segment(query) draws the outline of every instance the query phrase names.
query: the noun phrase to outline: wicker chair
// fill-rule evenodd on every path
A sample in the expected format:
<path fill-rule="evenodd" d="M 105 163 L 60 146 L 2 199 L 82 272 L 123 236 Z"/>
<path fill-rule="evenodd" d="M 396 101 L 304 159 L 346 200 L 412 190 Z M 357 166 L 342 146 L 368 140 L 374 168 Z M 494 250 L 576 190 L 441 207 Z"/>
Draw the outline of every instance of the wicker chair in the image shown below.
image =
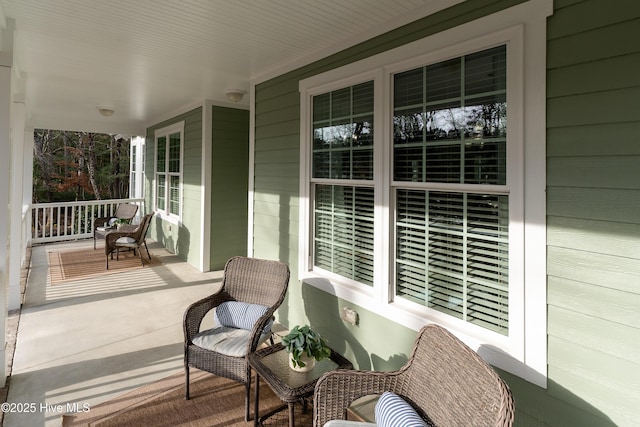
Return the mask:
<path fill-rule="evenodd" d="M 407 363 L 397 371 L 389 372 L 361 371 L 332 371 L 320 378 L 316 385 L 314 397 L 314 427 L 322 427 L 330 420 L 345 420 L 347 409 L 354 400 L 367 395 L 379 395 L 386 391 L 394 392 L 412 405 L 425 421 L 439 427 L 466 426 L 512 426 L 514 417 L 514 405 L 512 395 L 508 387 L 495 371 L 472 350 L 445 329 L 436 325 L 428 325 L 420 331 L 412 353 Z"/>
<path fill-rule="evenodd" d="M 144 216 L 141 221 L 137 226 L 131 225 L 124 225 L 118 230 L 111 231 L 106 234 L 105 239 L 106 268 L 108 271 L 109 265 L 109 258 L 112 257 L 112 253 L 115 252 L 118 254 L 119 249 L 124 248 L 134 249 L 134 256 L 137 249 L 143 267 L 144 265 L 142 250 L 142 246 L 145 247 L 149 261 L 151 260 L 150 254 L 146 242 L 146 236 L 153 214 L 153 212 Z"/>
<path fill-rule="evenodd" d="M 96 238 L 104 238 L 110 230 L 104 226 L 105 224 L 112 225 L 108 222 L 114 219 L 123 220 L 130 222 L 135 216 L 138 210 L 138 204 L 122 203 L 117 206 L 116 211 L 112 217 L 101 217 L 94 219 L 93 228 L 94 249 L 96 249 Z"/>
<path fill-rule="evenodd" d="M 246 355 L 255 351 L 265 334 L 263 330 L 273 316 L 276 309 L 282 304 L 287 290 L 290 274 L 288 266 L 281 262 L 242 257 L 234 257 L 227 261 L 224 270 L 222 287 L 217 293 L 196 302 L 187 308 L 184 317 L 184 363 L 186 379 L 185 384 L 185 398 L 189 400 L 189 371 L 191 367 L 231 379 L 245 385 L 245 420 L 249 420 L 251 371 Z M 195 345 L 192 341 L 200 329 L 202 321 L 206 314 L 226 301 L 235 301 L 261 305 L 269 308 L 256 322 L 246 342 L 246 348 L 243 355 L 228 355 L 212 351 Z"/>

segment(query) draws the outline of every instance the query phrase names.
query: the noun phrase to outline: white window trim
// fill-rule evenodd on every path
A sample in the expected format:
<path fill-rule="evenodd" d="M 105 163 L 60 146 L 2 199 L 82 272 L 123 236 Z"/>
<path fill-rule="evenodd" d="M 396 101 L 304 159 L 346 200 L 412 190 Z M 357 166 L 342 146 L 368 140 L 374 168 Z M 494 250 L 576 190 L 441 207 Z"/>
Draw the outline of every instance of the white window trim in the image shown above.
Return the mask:
<path fill-rule="evenodd" d="M 162 219 L 174 224 L 178 225 L 182 222 L 183 200 L 184 146 L 184 121 L 182 121 L 154 131 L 154 145 L 155 143 L 154 160 L 153 189 L 153 204 L 158 216 Z M 157 159 L 157 139 L 163 136 L 167 136 L 167 156 L 169 151 L 169 134 L 180 133 L 181 144 L 180 145 L 180 161 L 179 184 L 179 215 L 172 214 L 168 211 L 170 200 L 168 194 L 170 190 L 170 180 L 168 179 L 166 183 L 166 188 L 167 194 L 165 198 L 166 202 L 166 210 L 159 209 L 157 205 L 157 176 L 158 172 Z M 166 164 L 168 166 L 168 160 Z"/>
<path fill-rule="evenodd" d="M 447 327 L 490 363 L 542 387 L 546 387 L 547 373 L 546 258 L 546 154 L 545 150 L 546 116 L 546 85 L 546 18 L 552 14 L 552 0 L 530 0 L 530 1 L 389 51 L 301 81 L 300 212 L 299 279 L 405 326 L 417 330 L 428 323 L 437 322 Z M 379 171 L 390 171 L 390 151 L 374 155 L 374 163 L 376 192 L 375 222 L 382 225 L 376 236 L 376 257 L 390 261 L 376 263 L 374 288 L 351 283 L 336 275 L 313 271 L 310 248 L 312 207 L 309 191 L 311 167 L 310 128 L 311 96 L 371 80 L 375 81 L 374 140 L 376 154 L 393 148 L 383 146 L 389 134 L 391 72 L 457 57 L 469 52 L 489 48 L 505 41 L 508 45 L 509 138 L 519 140 L 519 148 L 509 147 L 509 164 L 523 165 L 523 172 L 510 177 L 510 246 L 520 250 L 510 268 L 510 304 L 510 337 L 504 337 L 443 314 L 431 313 L 428 317 L 413 305 L 399 299 L 394 302 L 390 284 L 386 283 L 391 263 L 390 196 L 390 174 Z M 513 218 L 522 218 L 522 223 L 515 222 Z M 379 283 L 382 277 L 387 285 Z"/>
<path fill-rule="evenodd" d="M 135 176 L 135 180 L 130 180 L 130 196 L 133 198 L 144 198 L 145 155 L 145 137 L 136 136 L 131 139 L 130 148 L 130 168 L 131 174 Z"/>

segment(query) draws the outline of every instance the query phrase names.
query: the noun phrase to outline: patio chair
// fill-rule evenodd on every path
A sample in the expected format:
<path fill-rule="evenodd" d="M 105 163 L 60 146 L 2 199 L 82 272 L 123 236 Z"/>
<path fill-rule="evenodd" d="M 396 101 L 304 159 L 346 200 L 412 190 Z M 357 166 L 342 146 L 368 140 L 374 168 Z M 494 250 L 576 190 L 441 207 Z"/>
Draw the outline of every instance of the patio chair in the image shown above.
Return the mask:
<path fill-rule="evenodd" d="M 100 217 L 95 219 L 93 225 L 93 237 L 94 249 L 96 249 L 96 240 L 99 238 L 104 238 L 107 233 L 112 230 L 108 229 L 112 227 L 117 220 L 123 220 L 130 222 L 135 216 L 138 210 L 138 204 L 122 203 L 117 206 L 116 211 L 113 216 L 107 217 Z"/>
<path fill-rule="evenodd" d="M 153 214 L 153 212 L 144 216 L 141 221 L 137 226 L 131 225 L 123 225 L 120 229 L 108 232 L 105 237 L 106 270 L 109 266 L 109 260 L 112 256 L 113 252 L 116 252 L 116 259 L 119 259 L 119 250 L 124 248 L 133 249 L 135 254 L 137 249 L 143 268 L 144 266 L 142 250 L 143 245 L 147 253 L 148 260 L 151 261 L 151 257 L 146 242 L 146 236 Z"/>
<path fill-rule="evenodd" d="M 388 372 L 366 371 L 334 371 L 326 374 L 317 381 L 314 396 L 314 427 L 321 427 L 331 420 L 345 420 L 348 407 L 358 398 L 371 395 L 381 395 L 388 390 L 406 402 L 429 425 L 441 427 L 464 426 L 511 426 L 514 418 L 514 405 L 512 395 L 508 387 L 495 371 L 472 350 L 444 328 L 436 325 L 428 325 L 419 332 L 412 354 L 406 364 L 397 371 Z M 347 421 L 331 421 L 328 426 L 338 426 L 359 425 Z M 375 409 L 376 415 L 385 413 L 378 402 Z M 396 425 L 410 425 L 402 422 Z"/>
<path fill-rule="evenodd" d="M 189 369 L 192 367 L 242 383 L 245 387 L 245 420 L 249 421 L 251 370 L 246 356 L 254 351 L 272 335 L 270 330 L 274 312 L 282 304 L 287 290 L 290 273 L 288 266 L 281 262 L 242 257 L 232 257 L 225 265 L 221 289 L 214 294 L 198 301 L 189 306 L 184 315 L 184 356 L 185 378 L 185 398 L 189 400 Z M 202 320 L 212 309 L 215 320 L 214 327 L 200 332 Z"/>

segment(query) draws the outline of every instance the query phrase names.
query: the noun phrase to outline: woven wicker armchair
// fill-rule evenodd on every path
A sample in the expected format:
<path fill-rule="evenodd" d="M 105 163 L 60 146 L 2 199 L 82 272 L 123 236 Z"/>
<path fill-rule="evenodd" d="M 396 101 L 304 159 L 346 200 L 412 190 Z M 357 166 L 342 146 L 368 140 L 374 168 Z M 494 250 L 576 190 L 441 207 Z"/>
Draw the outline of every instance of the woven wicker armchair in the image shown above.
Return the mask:
<path fill-rule="evenodd" d="M 499 426 L 512 426 L 514 417 L 514 405 L 512 395 L 508 387 L 495 371 L 472 350 L 442 327 L 430 324 L 420 331 L 412 353 L 407 363 L 401 369 L 391 372 L 359 371 L 332 371 L 320 378 L 316 385 L 314 397 L 314 427 L 322 427 L 328 420 L 345 420 L 347 409 L 354 400 L 367 395 L 379 395 L 386 391 L 391 391 L 410 403 L 425 420 L 438 427 Z"/>
<path fill-rule="evenodd" d="M 130 222 L 135 216 L 138 210 L 138 205 L 129 203 L 122 203 L 117 206 L 116 211 L 112 217 L 101 217 L 94 219 L 93 228 L 94 249 L 96 249 L 96 238 L 105 238 L 105 235 L 110 231 L 103 226 L 113 219 L 123 220 Z"/>
<path fill-rule="evenodd" d="M 118 230 L 111 231 L 106 234 L 105 239 L 106 268 L 108 271 L 109 265 L 109 259 L 115 251 L 117 254 L 120 248 L 128 248 L 138 252 L 143 267 L 144 265 L 142 250 L 142 246 L 146 247 L 147 257 L 151 262 L 150 254 L 146 242 L 146 235 L 154 213 L 149 213 L 142 218 L 140 224 L 136 225 L 124 225 Z"/>
<path fill-rule="evenodd" d="M 185 398 L 189 400 L 189 368 L 191 367 L 231 379 L 245 385 L 245 420 L 249 420 L 251 372 L 246 355 L 255 351 L 264 336 L 264 328 L 273 317 L 275 310 L 282 304 L 287 290 L 290 274 L 288 266 L 281 262 L 242 257 L 234 257 L 227 261 L 224 270 L 222 287 L 217 293 L 196 302 L 187 308 L 184 317 L 184 363 L 186 379 L 185 386 Z M 269 308 L 256 322 L 246 342 L 246 348 L 243 355 L 231 356 L 205 349 L 196 345 L 192 341 L 199 331 L 205 315 L 225 301 L 235 301 L 261 305 Z"/>

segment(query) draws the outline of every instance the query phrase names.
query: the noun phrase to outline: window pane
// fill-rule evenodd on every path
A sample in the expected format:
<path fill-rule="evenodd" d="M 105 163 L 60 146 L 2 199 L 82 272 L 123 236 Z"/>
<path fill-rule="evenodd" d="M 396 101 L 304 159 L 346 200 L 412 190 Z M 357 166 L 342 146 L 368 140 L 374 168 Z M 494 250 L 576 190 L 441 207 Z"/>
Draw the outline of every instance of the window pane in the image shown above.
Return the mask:
<path fill-rule="evenodd" d="M 319 95 L 313 97 L 313 121 L 316 122 L 325 120 L 329 120 L 331 111 L 330 106 L 331 96 L 330 92 L 325 94 Z"/>
<path fill-rule="evenodd" d="M 460 149 L 461 147 L 459 142 L 453 143 L 445 143 L 429 145 L 426 149 L 426 180 L 432 182 L 437 182 L 460 183 Z"/>
<path fill-rule="evenodd" d="M 180 176 L 171 176 L 170 179 L 171 186 L 170 189 L 170 208 L 169 213 L 176 215 L 180 214 Z"/>
<path fill-rule="evenodd" d="M 469 136 L 465 141 L 465 151 L 464 155 L 465 163 L 465 182 L 475 184 L 506 184 L 506 94 L 498 94 L 473 99 L 473 104 L 465 107 L 468 123 L 466 128 L 470 129 Z"/>
<path fill-rule="evenodd" d="M 373 81 L 369 81 L 358 85 L 353 86 L 352 114 L 354 115 L 371 114 L 374 108 L 373 100 L 374 86 Z"/>
<path fill-rule="evenodd" d="M 157 138 L 157 150 L 156 154 L 157 162 L 157 172 L 166 172 L 166 137 L 162 136 Z"/>
<path fill-rule="evenodd" d="M 137 147 L 131 150 L 130 168 L 131 172 L 135 172 L 136 171 L 137 161 Z"/>
<path fill-rule="evenodd" d="M 373 280 L 374 190 L 370 188 L 362 188 L 350 186 L 324 185 L 315 185 L 314 226 L 314 265 L 348 278 L 372 286 Z"/>
<path fill-rule="evenodd" d="M 331 97 L 331 117 L 336 118 L 340 118 L 349 117 L 351 114 L 351 88 L 349 87 L 332 92 Z"/>
<path fill-rule="evenodd" d="M 455 98 L 459 99 L 461 96 L 461 59 L 458 58 L 439 63 L 426 67 L 426 96 L 428 101 L 445 100 Z"/>
<path fill-rule="evenodd" d="M 157 203 L 157 209 L 162 210 L 166 209 L 166 174 L 157 174 L 157 187 L 156 191 Z"/>
<path fill-rule="evenodd" d="M 507 120 L 506 97 L 506 46 L 495 48 L 394 75 L 394 115 L 393 119 L 394 163 L 394 180 L 401 181 L 506 185 L 506 138 Z"/>
<path fill-rule="evenodd" d="M 465 56 L 465 92 L 467 96 L 472 95 L 490 92 L 504 92 L 506 89 L 506 50 L 504 46 L 494 48 Z"/>
<path fill-rule="evenodd" d="M 174 133 L 169 136 L 169 172 L 176 173 L 180 172 L 180 158 L 181 140 L 180 133 Z"/>
<path fill-rule="evenodd" d="M 395 265 L 396 295 L 464 320 L 503 334 L 508 333 L 508 196 L 468 193 L 452 193 L 422 190 L 406 190 L 398 189 L 396 203 L 396 258 Z"/>
<path fill-rule="evenodd" d="M 369 82 L 313 97 L 313 136 L 312 177 L 317 178 L 348 179 L 373 179 L 373 82 Z"/>
<path fill-rule="evenodd" d="M 397 110 L 393 120 L 393 137 L 395 145 L 402 144 L 420 143 L 424 142 L 424 131 L 426 127 L 426 117 L 421 108 L 411 108 L 409 109 Z"/>
<path fill-rule="evenodd" d="M 394 79 L 394 105 L 396 108 L 421 104 L 424 102 L 423 95 L 424 80 L 423 67 L 396 75 Z"/>

